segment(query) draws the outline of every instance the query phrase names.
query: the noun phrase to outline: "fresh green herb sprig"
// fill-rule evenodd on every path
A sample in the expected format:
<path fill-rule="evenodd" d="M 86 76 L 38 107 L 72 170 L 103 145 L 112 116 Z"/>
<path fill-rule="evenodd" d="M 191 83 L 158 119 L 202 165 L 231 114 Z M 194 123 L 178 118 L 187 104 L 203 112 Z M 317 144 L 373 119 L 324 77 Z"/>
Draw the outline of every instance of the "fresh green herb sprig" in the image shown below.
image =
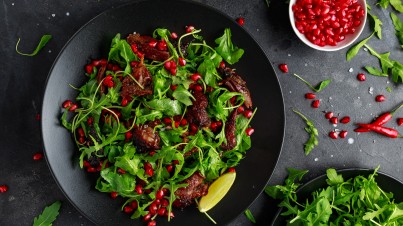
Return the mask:
<path fill-rule="evenodd" d="M 392 193 L 387 193 L 380 188 L 375 180 L 379 166 L 373 173 L 366 177 L 360 175 L 345 181 L 342 175 L 338 174 L 335 169 L 329 169 L 326 171 L 327 175 L 327 187 L 319 188 L 312 192 L 312 197 L 307 200 L 298 200 L 296 192 L 300 185 L 294 182 L 296 179 L 301 180 L 303 175 L 308 171 L 289 170 L 289 175 L 284 185 L 268 186 L 265 190 L 268 195 L 276 199 L 282 200 L 279 206 L 285 209 L 281 215 L 288 217 L 288 224 L 297 225 L 374 225 L 378 226 L 382 225 L 386 226 L 403 225 L 403 202 L 399 203 L 394 202 Z M 295 177 L 298 172 L 300 176 Z"/>
<path fill-rule="evenodd" d="M 256 220 L 253 215 L 250 209 L 246 209 L 244 213 L 248 220 L 253 223 L 256 223 Z"/>
<path fill-rule="evenodd" d="M 56 201 L 56 202 L 49 206 L 47 206 L 39 216 L 34 218 L 33 226 L 51 226 L 52 224 L 56 219 L 59 214 L 59 210 L 61 206 L 61 202 L 60 201 Z"/>
<path fill-rule="evenodd" d="M 395 14 L 391 12 L 390 15 L 391 18 L 395 29 L 395 34 L 397 37 L 401 46 L 402 49 L 403 47 L 403 23 L 396 14 Z"/>
<path fill-rule="evenodd" d="M 43 35 L 41 38 L 41 39 L 37 46 L 33 52 L 28 54 L 29 53 L 23 53 L 18 50 L 18 46 L 20 41 L 20 39 L 19 37 L 15 47 L 17 53 L 21 55 L 28 56 L 33 56 L 37 55 L 42 48 L 49 42 L 52 37 L 51 35 Z"/>
<path fill-rule="evenodd" d="M 318 92 L 322 91 L 325 88 L 330 84 L 331 80 L 329 79 L 324 80 L 320 82 L 315 86 L 312 85 L 307 81 L 300 76 L 294 73 L 293 75 L 310 87 L 313 91 Z"/>
<path fill-rule="evenodd" d="M 309 139 L 305 142 L 304 146 L 304 150 L 306 156 L 307 155 L 314 149 L 314 147 L 318 145 L 318 132 L 314 125 L 312 121 L 310 120 L 304 115 L 300 112 L 294 109 L 293 108 L 293 112 L 294 112 L 302 118 L 306 123 L 307 127 L 305 127 L 305 131 L 310 135 Z"/>
<path fill-rule="evenodd" d="M 395 10 L 400 12 L 403 13 L 403 4 L 401 0 L 378 0 L 378 3 L 377 4 L 386 9 L 389 5 L 390 4 Z"/>

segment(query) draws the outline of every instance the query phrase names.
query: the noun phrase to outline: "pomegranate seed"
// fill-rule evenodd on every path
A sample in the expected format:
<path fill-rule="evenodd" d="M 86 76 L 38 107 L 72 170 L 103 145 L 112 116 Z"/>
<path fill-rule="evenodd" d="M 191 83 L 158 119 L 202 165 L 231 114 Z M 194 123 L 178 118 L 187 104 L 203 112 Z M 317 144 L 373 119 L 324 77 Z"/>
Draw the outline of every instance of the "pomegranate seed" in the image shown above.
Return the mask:
<path fill-rule="evenodd" d="M 157 224 L 155 220 L 152 220 L 148 222 L 147 226 L 156 226 Z"/>
<path fill-rule="evenodd" d="M 138 202 L 135 200 L 131 202 L 130 205 L 132 208 L 133 209 L 137 209 L 138 207 Z"/>
<path fill-rule="evenodd" d="M 172 162 L 174 165 L 178 165 L 179 164 L 179 160 L 173 160 Z"/>
<path fill-rule="evenodd" d="M 33 155 L 33 160 L 37 161 L 42 159 L 43 158 L 43 154 L 41 153 L 37 153 Z"/>
<path fill-rule="evenodd" d="M 306 93 L 305 96 L 306 99 L 315 99 L 316 97 L 317 96 L 313 93 Z"/>
<path fill-rule="evenodd" d="M 138 184 L 138 185 L 135 186 L 135 191 L 139 194 L 143 194 L 143 186 Z"/>
<path fill-rule="evenodd" d="M 191 125 L 190 123 L 190 130 L 194 132 L 198 130 L 198 129 L 197 125 L 192 123 Z"/>
<path fill-rule="evenodd" d="M 1 185 L 0 188 L 0 193 L 4 193 L 8 191 L 8 186 L 6 185 Z"/>
<path fill-rule="evenodd" d="M 108 63 L 107 59 L 101 59 L 100 62 L 101 67 L 102 66 L 106 66 Z"/>
<path fill-rule="evenodd" d="M 143 217 L 143 221 L 146 222 L 150 220 L 152 216 L 149 212 L 148 214 L 147 214 Z"/>
<path fill-rule="evenodd" d="M 165 210 L 167 209 L 163 207 L 163 208 L 158 209 L 157 214 L 160 216 L 164 216 L 165 215 L 167 210 Z"/>
<path fill-rule="evenodd" d="M 288 71 L 288 65 L 286 64 L 279 64 L 279 68 L 282 72 L 287 73 L 288 73 L 289 69 Z"/>
<path fill-rule="evenodd" d="M 165 195 L 163 190 L 161 189 L 157 191 L 156 194 L 156 199 L 159 200 L 164 198 L 164 194 Z"/>
<path fill-rule="evenodd" d="M 121 102 L 121 106 L 125 107 L 125 105 L 126 107 L 128 103 L 128 99 L 124 98 L 123 98 Z"/>
<path fill-rule="evenodd" d="M 93 124 L 93 119 L 94 121 L 93 117 L 89 117 L 87 120 L 87 124 L 90 126 L 94 125 Z"/>
<path fill-rule="evenodd" d="M 320 100 L 316 100 L 312 101 L 311 107 L 312 106 L 314 108 L 318 108 L 320 105 Z"/>
<path fill-rule="evenodd" d="M 85 70 L 87 74 L 92 74 L 94 66 L 90 64 L 85 66 Z"/>
<path fill-rule="evenodd" d="M 137 46 L 136 44 L 132 44 L 131 47 L 132 51 L 135 53 L 139 52 L 138 51 Z"/>
<path fill-rule="evenodd" d="M 203 91 L 203 87 L 201 85 L 197 84 L 193 86 L 193 90 L 195 91 L 199 91 L 199 92 Z"/>
<path fill-rule="evenodd" d="M 167 118 L 163 118 L 163 122 L 166 124 L 171 124 L 172 121 L 171 118 L 165 117 Z"/>
<path fill-rule="evenodd" d="M 246 118 L 250 118 L 253 114 L 254 113 L 250 110 L 245 110 L 243 113 L 243 114 Z"/>
<path fill-rule="evenodd" d="M 153 40 L 149 42 L 148 45 L 153 48 L 155 48 L 157 45 L 157 41 Z"/>
<path fill-rule="evenodd" d="M 81 127 L 80 126 L 77 130 L 77 132 L 80 137 L 84 137 L 85 135 L 84 129 Z"/>
<path fill-rule="evenodd" d="M 221 127 L 222 125 L 222 121 L 216 121 L 217 127 Z"/>
<path fill-rule="evenodd" d="M 171 61 L 166 61 L 164 64 L 165 69 L 170 70 L 171 68 L 171 63 L 172 65 Z"/>
<path fill-rule="evenodd" d="M 219 68 L 225 68 L 225 66 L 226 66 L 224 61 L 221 61 L 219 65 Z"/>
<path fill-rule="evenodd" d="M 156 203 L 151 203 L 148 209 L 150 211 L 148 212 L 152 214 L 150 215 L 155 215 L 157 213 L 158 207 Z"/>
<path fill-rule="evenodd" d="M 330 123 L 334 124 L 338 124 L 338 118 L 337 117 L 334 117 L 330 118 L 329 122 L 330 120 Z"/>
<path fill-rule="evenodd" d="M 152 167 L 151 163 L 147 162 L 144 163 L 144 168 L 147 169 L 152 169 Z"/>
<path fill-rule="evenodd" d="M 337 139 L 338 138 L 338 134 L 334 131 L 332 131 L 329 133 L 329 137 L 333 139 Z"/>
<path fill-rule="evenodd" d="M 169 70 L 172 75 L 176 75 L 177 71 L 177 69 L 176 68 L 172 68 Z"/>
<path fill-rule="evenodd" d="M 191 32 L 195 29 L 194 26 L 190 25 L 186 26 L 185 29 L 186 33 L 190 33 Z"/>
<path fill-rule="evenodd" d="M 398 126 L 401 126 L 403 123 L 403 118 L 398 118 L 397 121 Z"/>
<path fill-rule="evenodd" d="M 186 126 L 187 124 L 187 120 L 185 118 L 181 120 L 180 123 L 181 126 Z"/>
<path fill-rule="evenodd" d="M 152 168 L 147 168 L 145 172 L 148 176 L 152 177 L 154 174 L 154 172 Z"/>
<path fill-rule="evenodd" d="M 40 117 L 41 118 L 39 113 L 37 113 L 35 117 L 36 121 L 40 121 Z"/>
<path fill-rule="evenodd" d="M 175 128 L 178 128 L 180 124 L 181 123 L 176 121 L 174 124 Z"/>
<path fill-rule="evenodd" d="M 186 60 L 183 58 L 179 57 L 178 62 L 180 66 L 185 66 L 186 64 Z"/>
<path fill-rule="evenodd" d="M 126 140 L 130 140 L 132 138 L 133 134 L 131 131 L 129 131 L 125 133 L 125 138 Z"/>
<path fill-rule="evenodd" d="M 90 163 L 88 161 L 84 160 L 83 162 L 83 166 L 86 167 L 84 168 L 91 167 Z"/>
<path fill-rule="evenodd" d="M 200 78 L 201 80 L 201 75 L 199 73 L 195 73 L 190 76 L 191 80 L 194 80 L 192 81 L 197 82 Z"/>
<path fill-rule="evenodd" d="M 161 201 L 161 205 L 162 207 L 166 207 L 169 206 L 169 200 L 167 199 L 162 199 Z"/>
<path fill-rule="evenodd" d="M 254 129 L 250 127 L 251 128 L 247 128 L 245 131 L 245 132 L 247 136 L 251 136 L 254 132 Z"/>
<path fill-rule="evenodd" d="M 232 173 L 236 172 L 235 168 L 231 167 L 230 169 L 229 167 L 227 171 Z"/>
<path fill-rule="evenodd" d="M 245 25 L 244 24 L 244 18 L 242 17 L 240 17 L 236 19 L 236 22 L 241 26 Z"/>
<path fill-rule="evenodd" d="M 345 138 L 347 135 L 348 133 L 349 132 L 344 130 L 339 133 L 340 138 Z"/>
<path fill-rule="evenodd" d="M 120 174 L 125 174 L 126 172 L 126 171 L 120 168 L 118 168 L 117 172 Z"/>
<path fill-rule="evenodd" d="M 160 40 L 157 44 L 157 49 L 161 51 L 166 51 L 167 49 L 167 45 L 165 41 L 163 39 L 161 42 Z"/>
<path fill-rule="evenodd" d="M 386 100 L 385 96 L 383 95 L 378 95 L 375 97 L 375 101 L 378 102 L 382 102 Z"/>
<path fill-rule="evenodd" d="M 65 100 L 62 105 L 63 108 L 66 109 L 72 105 L 73 104 L 71 100 Z"/>
<path fill-rule="evenodd" d="M 173 167 L 172 165 L 167 165 L 166 168 L 169 174 L 171 171 L 172 173 Z"/>
<path fill-rule="evenodd" d="M 215 122 L 211 122 L 210 127 L 211 130 L 214 131 L 217 129 L 217 123 Z"/>
<path fill-rule="evenodd" d="M 348 116 L 343 117 L 340 121 L 341 123 L 346 124 L 350 122 L 350 117 Z"/>
<path fill-rule="evenodd" d="M 132 212 L 133 212 L 133 208 L 130 206 L 125 206 L 124 208 L 124 212 L 128 214 Z"/>
<path fill-rule="evenodd" d="M 68 110 L 71 112 L 75 111 L 78 107 L 78 105 L 76 104 L 72 104 Z"/>
<path fill-rule="evenodd" d="M 171 85 L 170 88 L 172 91 L 175 91 L 177 87 L 177 85 Z"/>
<path fill-rule="evenodd" d="M 239 113 L 243 113 L 245 109 L 243 108 L 245 107 L 241 106 L 240 107 L 239 106 L 237 110 L 238 112 Z"/>
<path fill-rule="evenodd" d="M 92 65 L 96 67 L 100 66 L 101 64 L 101 60 L 93 60 L 91 64 Z"/>
<path fill-rule="evenodd" d="M 97 169 L 93 167 L 88 167 L 87 170 L 88 173 L 93 173 L 97 172 Z"/>
<path fill-rule="evenodd" d="M 133 67 L 133 68 L 138 66 L 139 64 L 139 62 L 137 61 L 132 61 L 131 63 L 130 61 L 130 66 Z"/>
<path fill-rule="evenodd" d="M 173 32 L 172 32 L 170 36 L 172 39 L 177 39 L 178 37 L 177 33 Z"/>
<path fill-rule="evenodd" d="M 118 193 L 116 192 L 111 192 L 110 194 L 111 198 L 115 199 L 116 197 L 117 199 Z"/>
<path fill-rule="evenodd" d="M 327 112 L 325 115 L 326 120 L 327 119 L 331 119 L 333 116 L 333 112 Z"/>
<path fill-rule="evenodd" d="M 360 72 L 357 76 L 357 80 L 361 81 L 365 81 L 366 79 L 366 78 L 365 74 L 361 73 Z"/>

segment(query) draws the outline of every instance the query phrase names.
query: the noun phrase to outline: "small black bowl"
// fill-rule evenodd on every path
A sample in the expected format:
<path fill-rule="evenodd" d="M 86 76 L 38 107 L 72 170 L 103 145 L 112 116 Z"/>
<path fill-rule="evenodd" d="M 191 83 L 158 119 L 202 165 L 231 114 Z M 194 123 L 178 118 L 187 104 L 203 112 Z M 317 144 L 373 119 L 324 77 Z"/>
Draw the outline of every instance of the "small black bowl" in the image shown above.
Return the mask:
<path fill-rule="evenodd" d="M 403 193 L 401 192 L 403 189 L 403 183 L 397 179 L 391 176 L 381 172 L 377 171 L 377 175 L 375 179 L 380 188 L 386 192 L 391 192 L 394 194 L 394 198 L 395 202 L 399 202 L 403 201 Z M 312 192 L 318 190 L 318 189 L 327 187 L 328 185 L 326 181 L 328 175 L 324 174 L 309 181 L 300 187 L 297 191 L 298 199 L 301 200 L 305 200 L 311 198 Z M 361 175 L 362 176 L 367 176 L 373 173 L 375 171 L 372 169 L 352 168 L 354 169 L 348 169 L 338 170 L 337 173 L 342 175 L 344 180 L 346 181 L 351 178 Z M 271 224 L 273 226 L 283 226 L 287 224 L 286 222 L 287 218 L 281 215 L 284 209 L 280 208 Z"/>

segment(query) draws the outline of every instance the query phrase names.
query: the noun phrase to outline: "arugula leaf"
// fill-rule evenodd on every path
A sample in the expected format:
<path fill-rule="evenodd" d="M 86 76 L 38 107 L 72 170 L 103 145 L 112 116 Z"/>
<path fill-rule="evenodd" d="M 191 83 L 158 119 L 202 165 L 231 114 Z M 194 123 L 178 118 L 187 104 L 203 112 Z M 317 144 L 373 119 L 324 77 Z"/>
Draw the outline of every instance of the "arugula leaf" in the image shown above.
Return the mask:
<path fill-rule="evenodd" d="M 378 0 L 377 6 L 378 5 L 382 6 L 381 7 L 386 9 L 389 5 L 390 1 L 391 0 Z"/>
<path fill-rule="evenodd" d="M 216 68 L 213 61 L 209 59 L 206 59 L 200 64 L 197 70 L 202 76 L 207 85 L 214 87 L 216 87 L 217 86 L 216 81 L 216 79 L 218 75 Z"/>
<path fill-rule="evenodd" d="M 156 110 L 160 111 L 169 116 L 171 116 L 180 115 L 182 112 L 182 107 L 179 102 L 178 100 L 172 100 L 168 98 L 163 98 L 165 99 L 156 99 L 146 102 L 145 105 Z"/>
<path fill-rule="evenodd" d="M 28 54 L 29 53 L 23 53 L 18 50 L 18 46 L 20 41 L 20 39 L 19 37 L 15 47 L 17 53 L 24 56 L 33 56 L 37 55 L 42 48 L 49 42 L 52 37 L 51 35 L 43 35 L 41 38 L 41 39 L 37 46 L 33 52 Z"/>
<path fill-rule="evenodd" d="M 365 68 L 371 75 L 383 77 L 388 77 L 388 74 L 386 74 L 379 70 L 373 67 L 367 66 L 365 66 Z"/>
<path fill-rule="evenodd" d="M 346 56 L 346 60 L 349 61 L 355 57 L 360 49 L 371 39 L 375 32 L 373 32 L 370 36 L 356 44 L 348 50 Z"/>
<path fill-rule="evenodd" d="M 249 210 L 251 209 L 246 209 L 244 213 L 247 218 L 248 220 L 249 218 L 249 221 L 253 222 L 251 223 L 256 223 L 256 221 L 251 211 Z"/>
<path fill-rule="evenodd" d="M 307 127 L 305 127 L 305 130 L 310 136 L 308 140 L 304 145 L 305 156 L 306 155 L 308 155 L 314 148 L 314 147 L 318 145 L 318 132 L 314 125 L 312 121 L 311 121 L 305 116 L 300 112 L 294 109 L 292 110 L 301 117 L 306 123 Z"/>
<path fill-rule="evenodd" d="M 107 186 L 102 189 L 109 189 L 107 190 L 100 190 L 100 187 L 98 187 L 98 183 L 96 188 L 101 191 L 106 192 L 114 191 L 117 192 L 122 195 L 129 195 L 134 192 L 135 184 L 135 177 L 132 175 L 127 173 L 125 174 L 120 174 L 116 172 L 113 172 L 113 170 L 110 166 L 109 168 L 102 169 L 100 174 L 103 180 L 107 181 Z M 139 176 L 139 174 L 136 175 Z"/>
<path fill-rule="evenodd" d="M 287 168 L 288 174 L 288 179 L 287 177 L 286 182 L 290 183 L 295 181 L 297 178 L 300 182 L 301 181 L 304 175 L 310 171 L 306 170 L 300 170 L 293 168 Z"/>
<path fill-rule="evenodd" d="M 395 29 L 395 33 L 397 37 L 402 48 L 403 48 L 403 23 L 395 14 L 391 12 L 390 15 L 391 18 Z"/>
<path fill-rule="evenodd" d="M 376 34 L 379 39 L 382 39 L 382 27 L 383 23 L 382 22 L 377 16 L 370 13 L 367 14 L 372 18 L 373 24 L 373 32 Z"/>
<path fill-rule="evenodd" d="M 294 73 L 293 75 L 302 81 L 310 87 L 313 91 L 318 92 L 322 91 L 322 90 L 330 84 L 331 80 L 329 79 L 321 81 L 321 82 L 314 87 L 315 86 L 313 86 L 308 82 L 300 76 Z"/>
<path fill-rule="evenodd" d="M 194 99 L 193 95 L 186 89 L 181 85 L 180 84 L 172 94 L 172 96 L 180 102 L 188 106 L 192 105 L 192 100 L 190 99 Z"/>
<path fill-rule="evenodd" d="M 244 54 L 244 50 L 234 46 L 231 40 L 231 30 L 228 28 L 226 28 L 223 35 L 215 40 L 215 43 L 219 45 L 215 49 L 223 58 L 226 62 L 232 65 L 233 64 L 239 61 L 239 60 L 242 56 Z"/>
<path fill-rule="evenodd" d="M 328 179 L 326 180 L 328 185 L 332 186 L 335 185 L 340 184 L 344 182 L 344 180 L 342 176 L 343 175 L 338 175 L 335 169 L 327 169 L 327 171 L 326 171 Z"/>
<path fill-rule="evenodd" d="M 390 4 L 392 5 L 395 10 L 401 13 L 403 13 L 403 4 L 401 0 L 389 0 Z"/>
<path fill-rule="evenodd" d="M 34 218 L 33 226 L 51 226 L 52 224 L 56 219 L 59 214 L 59 210 L 61 206 L 61 202 L 60 201 L 56 201 L 56 202 L 46 207 L 45 208 L 41 214 L 37 217 Z"/>
<path fill-rule="evenodd" d="M 136 57 L 131 49 L 130 45 L 129 45 L 125 39 L 121 39 L 120 36 L 119 32 L 113 39 L 111 44 L 111 48 L 109 52 L 108 59 L 108 61 L 114 61 L 118 62 L 121 67 L 124 68 L 126 73 L 130 73 L 131 71 L 130 62 L 137 58 Z"/>

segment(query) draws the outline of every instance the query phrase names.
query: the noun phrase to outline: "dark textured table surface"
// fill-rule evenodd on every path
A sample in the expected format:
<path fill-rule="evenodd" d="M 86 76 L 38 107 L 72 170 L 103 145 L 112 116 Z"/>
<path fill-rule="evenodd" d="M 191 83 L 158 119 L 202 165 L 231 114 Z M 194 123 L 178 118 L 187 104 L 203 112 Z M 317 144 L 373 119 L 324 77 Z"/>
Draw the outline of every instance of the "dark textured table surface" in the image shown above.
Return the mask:
<path fill-rule="evenodd" d="M 356 78 L 357 73 L 363 72 L 363 66 L 368 65 L 378 66 L 378 60 L 362 50 L 350 63 L 345 61 L 346 50 L 334 52 L 322 52 L 311 49 L 298 40 L 291 27 L 288 18 L 288 5 L 283 1 L 272 1 L 268 9 L 265 0 L 233 0 L 229 1 L 204 0 L 198 1 L 218 9 L 235 19 L 241 16 L 245 18 L 245 27 L 261 46 L 275 67 L 283 92 L 286 111 L 285 138 L 280 158 L 269 184 L 280 184 L 286 176 L 286 167 L 291 167 L 311 170 L 306 180 L 324 173 L 326 168 L 333 167 L 338 169 L 355 167 L 374 168 L 380 164 L 382 171 L 403 181 L 402 140 L 393 140 L 374 134 L 357 134 L 353 132 L 354 124 L 338 125 L 336 129 L 349 130 L 347 139 L 331 140 L 327 134 L 335 128 L 324 119 L 323 111 L 332 111 L 342 116 L 349 115 L 353 122 L 368 122 L 381 113 L 390 110 L 403 101 L 403 88 L 387 79 L 368 75 L 366 82 L 359 82 Z M 110 1 L 98 0 L 76 1 L 55 1 L 43 0 L 35 1 L 3 0 L 0 9 L 0 72 L 0 142 L 0 185 L 6 184 L 9 188 L 8 192 L 0 194 L 0 225 L 30 225 L 43 208 L 57 200 L 63 201 L 60 214 L 54 225 L 94 225 L 83 217 L 65 198 L 52 177 L 45 160 L 35 161 L 31 157 L 38 152 L 43 152 L 40 123 L 37 117 L 41 110 L 44 87 L 48 72 L 59 51 L 68 40 L 82 25 L 101 12 L 129 1 Z M 380 52 L 392 51 L 390 58 L 403 61 L 402 51 L 394 34 L 393 25 L 389 17 L 390 9 L 386 10 L 374 6 L 375 1 L 371 0 L 372 12 L 383 21 L 383 40 L 374 38 L 368 43 Z M 305 85 L 290 74 L 298 73 L 314 83 L 328 78 L 332 79 L 330 86 L 316 96 L 321 99 L 321 105 L 319 109 L 310 108 L 310 101 L 304 99 L 304 94 L 309 91 Z M 257 220 L 257 225 L 268 225 L 277 209 L 275 202 L 262 193 L 250 207 Z M 319 131 L 319 145 L 306 157 L 303 151 L 303 144 L 309 136 L 304 131 L 304 122 L 292 112 L 292 108 L 299 109 L 315 122 Z M 54 37 L 37 56 L 29 57 L 21 56 L 14 51 L 17 39 L 21 37 L 20 50 L 32 50 L 43 34 L 50 34 Z M 240 216 L 230 225 L 253 225 L 244 216 Z M 276 68 L 279 63 L 287 63 L 290 69 L 289 75 L 282 73 Z M 377 94 L 385 94 L 386 102 L 378 103 L 373 100 Z M 369 35 L 371 30 L 368 24 L 359 40 Z M 392 92 L 387 92 L 386 87 L 392 87 Z M 394 120 L 390 126 L 396 127 Z M 403 112 L 398 115 L 403 118 Z"/>

